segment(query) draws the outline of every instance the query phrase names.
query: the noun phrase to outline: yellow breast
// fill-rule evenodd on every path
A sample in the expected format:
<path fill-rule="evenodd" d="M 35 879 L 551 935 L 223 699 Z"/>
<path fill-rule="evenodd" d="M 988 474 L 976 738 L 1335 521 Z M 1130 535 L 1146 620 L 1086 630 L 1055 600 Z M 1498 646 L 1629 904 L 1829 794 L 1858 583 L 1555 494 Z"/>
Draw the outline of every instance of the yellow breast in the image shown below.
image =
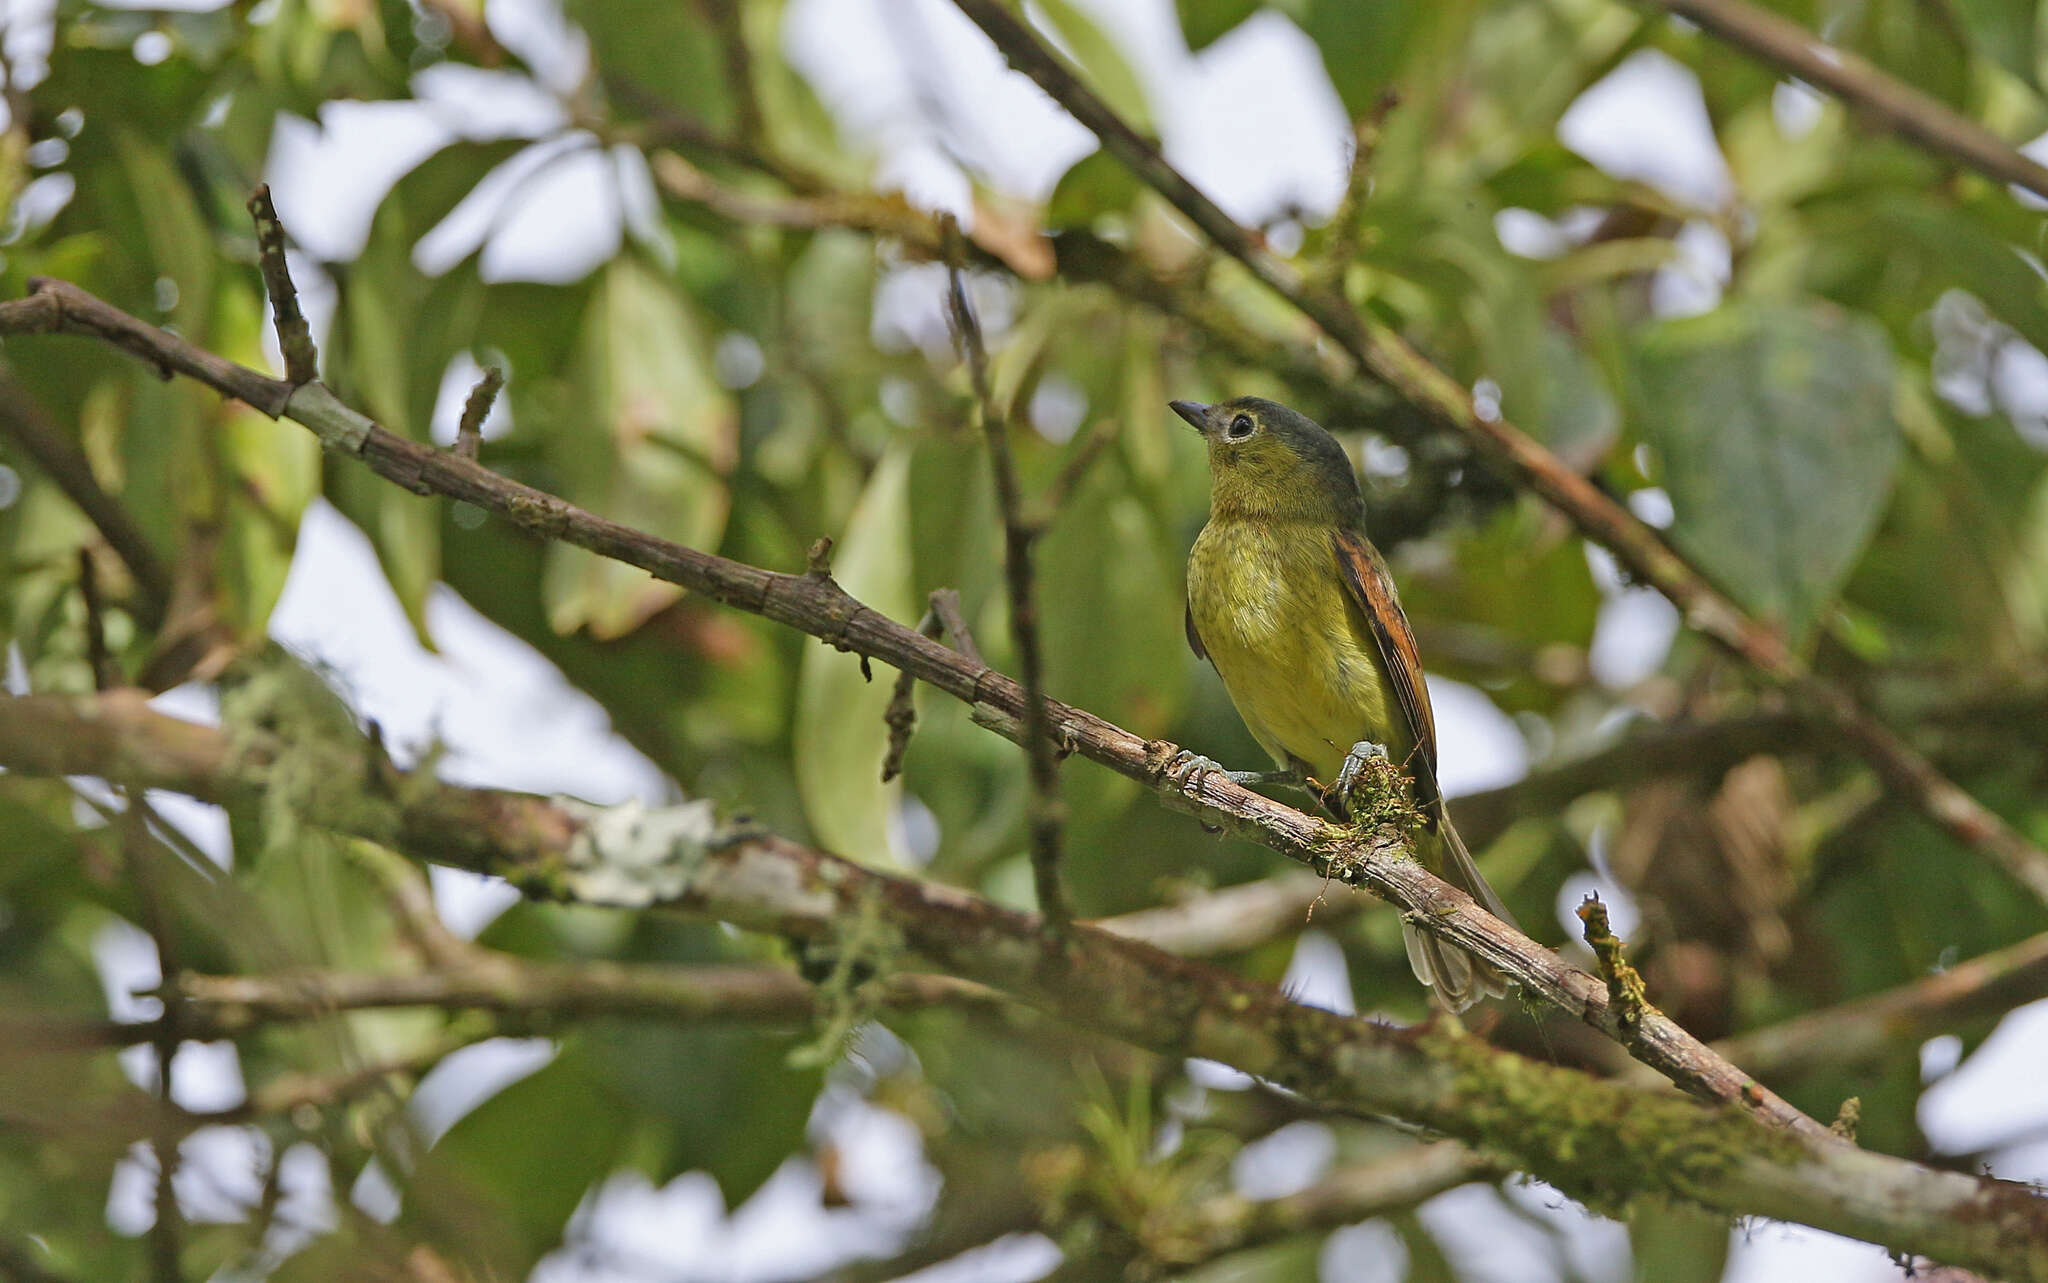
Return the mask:
<path fill-rule="evenodd" d="M 1384 744 L 1395 761 L 1403 761 L 1413 746 L 1368 626 L 1342 585 L 1327 525 L 1303 521 L 1212 518 L 1195 543 L 1188 565 L 1188 602 L 1198 633 L 1231 698 L 1255 738 L 1282 765 L 1299 758 L 1320 781 L 1330 782 L 1351 745 L 1364 739 Z"/>

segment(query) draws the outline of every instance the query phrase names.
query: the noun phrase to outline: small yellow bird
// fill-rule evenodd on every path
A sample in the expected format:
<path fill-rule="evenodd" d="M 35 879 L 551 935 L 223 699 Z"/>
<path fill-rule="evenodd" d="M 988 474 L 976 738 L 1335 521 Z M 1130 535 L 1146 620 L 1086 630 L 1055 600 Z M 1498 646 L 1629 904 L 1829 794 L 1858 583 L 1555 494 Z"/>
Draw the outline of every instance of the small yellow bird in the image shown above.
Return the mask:
<path fill-rule="evenodd" d="M 1414 799 L 1428 826 L 1418 850 L 1428 868 L 1463 888 L 1494 916 L 1513 922 L 1453 828 L 1438 789 L 1433 715 L 1415 641 L 1384 562 L 1364 533 L 1364 499 L 1348 459 L 1332 435 L 1307 417 L 1267 399 L 1244 397 L 1214 405 L 1175 400 L 1170 407 L 1204 435 L 1212 476 L 1210 519 L 1192 547 L 1187 570 L 1187 638 L 1196 655 L 1212 662 L 1251 734 L 1282 769 L 1274 772 L 1228 772 L 1208 759 L 1186 755 L 1172 766 L 1178 778 L 1216 770 L 1243 784 L 1334 782 L 1326 796 L 1340 809 L 1360 769 L 1372 757 L 1385 756 L 1411 771 Z M 1453 1011 L 1463 1010 L 1484 995 L 1505 993 L 1505 980 L 1484 962 L 1404 923 L 1404 941 L 1415 973 Z"/>

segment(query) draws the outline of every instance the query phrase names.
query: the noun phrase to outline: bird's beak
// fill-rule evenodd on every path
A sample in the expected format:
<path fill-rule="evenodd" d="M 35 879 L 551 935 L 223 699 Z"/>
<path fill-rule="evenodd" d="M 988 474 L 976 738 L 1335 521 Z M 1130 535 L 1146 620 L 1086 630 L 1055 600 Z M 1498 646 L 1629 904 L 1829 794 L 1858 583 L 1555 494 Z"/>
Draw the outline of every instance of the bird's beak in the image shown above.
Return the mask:
<path fill-rule="evenodd" d="M 1185 400 L 1176 400 L 1169 403 L 1170 408 L 1198 431 L 1206 430 L 1207 413 L 1210 407 L 1204 404 Z"/>

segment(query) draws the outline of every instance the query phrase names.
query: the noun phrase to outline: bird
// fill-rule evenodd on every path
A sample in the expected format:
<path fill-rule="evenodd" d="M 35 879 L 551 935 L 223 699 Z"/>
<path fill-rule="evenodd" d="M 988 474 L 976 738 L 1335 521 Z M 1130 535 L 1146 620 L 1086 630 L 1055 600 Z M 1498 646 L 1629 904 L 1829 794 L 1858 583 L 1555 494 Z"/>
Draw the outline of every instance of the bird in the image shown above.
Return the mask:
<path fill-rule="evenodd" d="M 1433 713 L 1416 643 L 1385 562 L 1364 531 L 1365 500 L 1348 458 L 1332 434 L 1306 416 L 1268 399 L 1242 397 L 1211 405 L 1176 399 L 1169 406 L 1206 441 L 1211 478 L 1210 516 L 1188 555 L 1185 630 L 1192 651 L 1213 665 L 1252 736 L 1281 769 L 1267 772 L 1230 771 L 1208 758 L 1183 751 L 1168 766 L 1178 781 L 1217 771 L 1242 784 L 1287 784 L 1316 790 L 1340 816 L 1361 770 L 1380 756 L 1405 768 L 1422 826 L 1416 852 L 1429 869 L 1462 888 L 1493 916 L 1513 922 L 1454 828 L 1440 791 Z M 1480 959 L 1404 922 L 1404 943 L 1415 974 L 1452 1013 L 1506 990 L 1506 979 Z"/>

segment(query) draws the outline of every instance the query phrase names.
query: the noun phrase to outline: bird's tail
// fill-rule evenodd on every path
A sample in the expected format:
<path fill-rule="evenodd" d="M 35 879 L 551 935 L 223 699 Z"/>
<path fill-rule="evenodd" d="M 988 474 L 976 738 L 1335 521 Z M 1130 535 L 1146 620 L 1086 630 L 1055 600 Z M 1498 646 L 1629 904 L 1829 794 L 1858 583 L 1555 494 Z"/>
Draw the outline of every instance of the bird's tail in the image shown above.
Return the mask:
<path fill-rule="evenodd" d="M 1403 939 L 1413 971 L 1451 1012 L 1461 1012 L 1486 996 L 1503 996 L 1509 983 L 1496 969 L 1474 956 L 1404 922 Z M 1443 858 L 1440 876 L 1469 893 L 1479 905 L 1504 922 L 1515 926 L 1515 920 L 1481 874 L 1446 812 L 1440 812 L 1439 832 Z"/>

